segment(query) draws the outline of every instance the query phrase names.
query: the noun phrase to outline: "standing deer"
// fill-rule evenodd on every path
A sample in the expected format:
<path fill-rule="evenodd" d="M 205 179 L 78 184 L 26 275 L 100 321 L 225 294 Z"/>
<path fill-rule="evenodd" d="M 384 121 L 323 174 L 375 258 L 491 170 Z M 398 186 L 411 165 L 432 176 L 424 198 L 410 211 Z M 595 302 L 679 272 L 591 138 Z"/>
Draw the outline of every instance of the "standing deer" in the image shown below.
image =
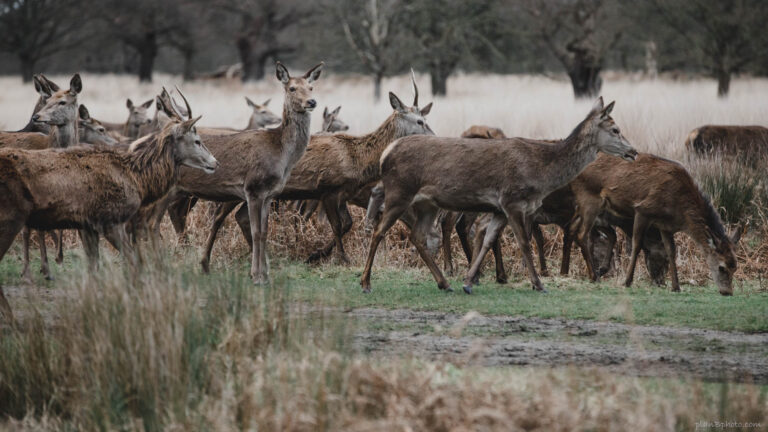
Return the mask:
<path fill-rule="evenodd" d="M 130 139 L 136 139 L 141 136 L 140 132 L 142 128 L 153 123 L 147 115 L 149 107 L 153 104 L 154 99 L 149 100 L 140 105 L 134 105 L 131 99 L 126 99 L 126 106 L 129 111 L 129 116 L 125 123 L 115 123 L 99 121 L 108 131 L 117 132 Z"/>
<path fill-rule="evenodd" d="M 182 170 L 178 191 L 202 199 L 221 202 L 246 202 L 250 225 L 250 233 L 253 244 L 252 261 L 250 274 L 256 284 L 268 283 L 267 242 L 269 209 L 273 198 L 281 192 L 295 165 L 304 154 L 310 139 L 310 127 L 311 111 L 318 105 L 312 95 L 312 83 L 319 79 L 324 64 L 320 63 L 300 77 L 292 77 L 282 63 L 276 62 L 276 76 L 283 86 L 285 93 L 282 124 L 275 129 L 261 130 L 250 130 L 230 135 L 211 136 L 208 140 L 210 148 L 221 164 L 221 169 L 211 177 L 204 177 L 191 170 Z"/>
<path fill-rule="evenodd" d="M 725 126 L 707 125 L 695 129 L 689 134 L 685 142 L 685 146 L 688 152 L 700 156 L 707 156 L 718 155 L 728 157 L 736 156 L 741 161 L 754 163 L 762 157 L 768 156 L 768 128 L 760 126 Z"/>
<path fill-rule="evenodd" d="M 566 139 L 554 144 L 528 139 L 485 140 L 424 136 L 404 137 L 390 144 L 380 157 L 380 168 L 385 194 L 385 212 L 372 237 L 369 253 L 361 280 L 363 291 L 370 292 L 370 276 L 376 251 L 385 234 L 400 216 L 412 205 L 417 214 L 417 221 L 411 233 L 410 239 L 434 276 L 440 289 L 450 290 L 450 285 L 424 247 L 425 234 L 432 225 L 440 208 L 453 211 L 492 212 L 493 216 L 479 253 L 473 257 L 473 262 L 464 280 L 464 292 L 471 294 L 473 281 L 483 259 L 505 225 L 510 223 L 523 256 L 534 290 L 545 291 L 534 267 L 525 226 L 526 217 L 534 213 L 548 194 L 568 183 L 596 158 L 598 150 L 633 161 L 637 153 L 621 134 L 618 127 L 610 116 L 614 103 L 604 107 L 601 97 L 587 116 Z"/>
<path fill-rule="evenodd" d="M 323 117 L 323 122 L 321 132 L 326 133 L 343 132 L 349 130 L 349 126 L 345 123 L 339 118 L 339 114 L 341 107 L 340 105 L 332 111 L 329 111 L 327 107 L 324 108 Z"/>
<path fill-rule="evenodd" d="M 642 154 L 631 164 L 600 157 L 590 171 L 596 175 L 581 176 L 572 185 L 579 216 L 571 228 L 584 251 L 589 249 L 587 234 L 593 225 L 596 217 L 604 210 L 619 217 L 632 219 L 632 251 L 624 285 L 631 286 L 643 234 L 652 226 L 659 230 L 669 261 L 669 269 L 673 292 L 680 290 L 675 259 L 676 251 L 673 234 L 682 231 L 688 234 L 705 252 L 712 277 L 722 295 L 732 295 L 732 280 L 737 264 L 733 249 L 742 234 L 739 229 L 732 238 L 728 236 L 718 214 L 707 197 L 701 192 L 688 172 L 678 163 L 648 154 Z M 589 255 L 584 255 L 587 266 L 593 278 L 597 277 Z"/>
<path fill-rule="evenodd" d="M 45 104 L 45 102 L 50 95 L 60 90 L 59 86 L 57 85 L 42 74 L 37 74 L 33 76 L 33 81 L 35 89 L 39 96 L 34 108 L 32 115 L 36 114 Z M 30 117 L 30 119 L 24 128 L 20 129 L 18 132 L 36 132 L 48 134 L 50 129 L 47 124 L 36 122 Z"/>
<path fill-rule="evenodd" d="M 157 133 L 133 143 L 128 153 L 109 148 L 76 147 L 72 149 L 32 151 L 17 149 L 0 149 L 0 261 L 19 232 L 25 226 L 38 230 L 79 228 L 86 254 L 93 268 L 97 263 L 99 234 L 103 234 L 119 247 L 126 246 L 123 242 L 122 225 L 137 213 L 141 206 L 149 204 L 166 194 L 176 181 L 180 166 L 184 165 L 210 173 L 214 172 L 218 163 L 201 141 L 193 126 L 200 117 L 185 121 L 176 120 Z M 0 308 L 12 319 L 10 307 L 0 288 Z M 49 115 L 43 108 L 41 115 L 47 119 Z"/>
<path fill-rule="evenodd" d="M 281 118 L 268 109 L 268 105 L 272 99 L 268 99 L 260 105 L 255 103 L 246 96 L 245 98 L 248 105 L 253 111 L 249 120 L 249 122 L 245 130 L 258 129 L 265 128 L 277 124 L 281 122 Z"/>

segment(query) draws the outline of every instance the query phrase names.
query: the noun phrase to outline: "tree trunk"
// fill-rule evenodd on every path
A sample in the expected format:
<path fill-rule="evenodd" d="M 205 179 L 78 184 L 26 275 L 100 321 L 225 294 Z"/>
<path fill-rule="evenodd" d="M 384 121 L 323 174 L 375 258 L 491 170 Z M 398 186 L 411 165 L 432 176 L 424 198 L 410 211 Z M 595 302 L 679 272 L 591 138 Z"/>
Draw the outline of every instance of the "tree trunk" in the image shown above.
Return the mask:
<path fill-rule="evenodd" d="M 718 87 L 718 97 L 723 98 L 727 97 L 729 92 L 731 77 L 730 71 L 722 70 L 717 73 Z"/>
<path fill-rule="evenodd" d="M 154 63 L 158 50 L 156 36 L 154 32 L 150 32 L 145 35 L 142 43 L 138 50 L 139 52 L 139 69 L 138 74 L 140 82 L 151 82 L 152 78 Z"/>
<path fill-rule="evenodd" d="M 238 38 L 236 42 L 238 53 L 242 67 L 242 76 L 241 78 L 243 82 L 249 81 L 254 79 L 253 75 L 254 67 L 251 41 L 245 36 Z"/>
<path fill-rule="evenodd" d="M 383 76 L 379 73 L 374 74 L 374 101 L 377 102 L 380 100 L 381 96 L 381 88 Z"/>
<path fill-rule="evenodd" d="M 252 73 L 253 80 L 262 80 L 265 76 L 265 67 L 271 55 L 263 54 L 258 56 L 254 66 Z"/>
<path fill-rule="evenodd" d="M 25 83 L 31 81 L 34 73 L 35 61 L 31 59 L 22 57 L 18 60 L 20 60 L 21 69 L 20 70 L 22 78 Z"/>
<path fill-rule="evenodd" d="M 447 80 L 452 71 L 453 68 L 441 63 L 434 63 L 430 65 L 430 73 L 432 92 L 432 96 L 447 96 Z"/>
<path fill-rule="evenodd" d="M 184 60 L 183 77 L 184 81 L 189 81 L 194 79 L 193 65 L 193 61 L 195 52 L 194 50 L 185 50 L 183 54 Z"/>
<path fill-rule="evenodd" d="M 571 81 L 575 98 L 593 98 L 599 95 L 602 85 L 602 79 L 600 76 L 601 68 L 599 67 L 580 65 L 582 66 L 577 65 L 568 70 L 568 74 Z"/>

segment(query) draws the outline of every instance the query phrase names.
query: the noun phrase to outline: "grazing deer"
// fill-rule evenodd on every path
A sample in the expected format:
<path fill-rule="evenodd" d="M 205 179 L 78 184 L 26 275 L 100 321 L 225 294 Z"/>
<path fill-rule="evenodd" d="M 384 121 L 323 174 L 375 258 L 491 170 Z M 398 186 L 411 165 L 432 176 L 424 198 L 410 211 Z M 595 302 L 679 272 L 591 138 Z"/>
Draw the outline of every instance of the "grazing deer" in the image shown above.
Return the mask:
<path fill-rule="evenodd" d="M 688 152 L 700 156 L 720 155 L 725 156 L 736 156 L 746 162 L 752 162 L 768 154 L 768 128 L 760 126 L 725 126 L 707 125 L 695 129 L 689 134 L 685 142 L 685 146 Z"/>
<path fill-rule="evenodd" d="M 339 114 L 341 107 L 340 105 L 332 111 L 329 111 L 327 107 L 324 108 L 323 117 L 323 122 L 321 132 L 325 133 L 342 132 L 349 130 L 349 126 L 345 123 L 339 118 Z"/>
<path fill-rule="evenodd" d="M 251 275 L 256 284 L 268 283 L 267 242 L 269 209 L 273 198 L 277 196 L 283 188 L 295 165 L 305 153 L 310 137 L 309 125 L 312 111 L 317 105 L 312 95 L 312 83 L 319 79 L 324 64 L 320 63 L 300 77 L 292 77 L 282 63 L 276 62 L 276 76 L 283 86 L 285 93 L 282 124 L 275 129 L 261 130 L 250 130 L 230 135 L 213 136 L 207 139 L 214 155 L 219 159 L 222 167 L 213 177 L 203 177 L 191 170 L 182 170 L 178 188 L 178 192 L 202 199 L 221 202 L 246 202 L 250 225 L 249 230 L 253 245 Z"/>
<path fill-rule="evenodd" d="M 118 142 L 115 138 L 108 134 L 106 130 L 100 122 L 90 117 L 90 114 L 86 106 L 81 104 L 79 107 L 79 130 L 80 142 L 87 144 L 113 146 L 118 144 Z"/>
<path fill-rule="evenodd" d="M 127 246 L 123 241 L 122 225 L 135 215 L 141 206 L 149 204 L 163 196 L 176 182 L 180 166 L 185 165 L 212 174 L 218 163 L 201 141 L 193 125 L 199 118 L 183 121 L 177 119 L 159 132 L 133 143 L 128 153 L 109 148 L 77 147 L 71 149 L 32 151 L 17 149 L 0 149 L 0 261 L 17 235 L 24 226 L 39 230 L 79 228 L 86 254 L 93 268 L 97 263 L 99 234 L 103 234 L 118 246 Z M 0 308 L 11 318 L 11 311 L 0 287 Z M 41 115 L 49 116 L 44 108 Z"/>
<path fill-rule="evenodd" d="M 595 219 L 603 210 L 623 218 L 632 218 L 632 251 L 624 285 L 631 286 L 643 234 L 652 226 L 659 230 L 669 261 L 669 269 L 673 292 L 680 290 L 675 259 L 676 251 L 673 235 L 680 230 L 687 233 L 705 252 L 712 277 L 722 295 L 732 295 L 732 280 L 737 264 L 733 249 L 741 234 L 739 229 L 732 238 L 728 236 L 718 214 L 707 197 L 701 192 L 688 172 L 678 163 L 648 154 L 641 154 L 633 165 L 601 157 L 595 162 L 592 171 L 598 175 L 586 175 L 577 179 L 572 185 L 579 216 L 570 230 L 578 234 L 577 238 L 583 250 L 588 247 L 588 239 L 585 235 L 592 227 Z M 598 278 L 589 257 L 585 254 L 584 259 L 593 278 Z"/>
<path fill-rule="evenodd" d="M 129 111 L 129 116 L 125 123 L 115 123 L 99 121 L 108 131 L 120 133 L 121 135 L 130 139 L 136 139 L 140 136 L 142 127 L 146 127 L 152 123 L 147 113 L 149 108 L 153 104 L 154 99 L 149 100 L 140 105 L 134 105 L 131 99 L 126 99 L 126 106 Z"/>
<path fill-rule="evenodd" d="M 521 138 L 489 140 L 419 136 L 401 138 L 389 145 L 380 158 L 380 166 L 385 195 L 385 212 L 373 235 L 361 283 L 364 292 L 370 292 L 370 275 L 377 248 L 387 231 L 411 205 L 417 213 L 417 220 L 410 239 L 434 276 L 440 289 L 450 290 L 450 285 L 424 247 L 424 238 L 440 208 L 453 211 L 493 212 L 493 216 L 479 253 L 473 257 L 473 262 L 464 280 L 464 291 L 470 295 L 472 283 L 483 259 L 505 225 L 510 223 L 523 256 L 534 289 L 544 291 L 534 266 L 525 228 L 525 219 L 535 211 L 547 195 L 568 183 L 596 158 L 599 151 L 631 160 L 638 154 L 625 139 L 610 116 L 614 103 L 604 107 L 601 97 L 587 116 L 567 138 L 556 144 Z"/>
<path fill-rule="evenodd" d="M 255 103 L 246 96 L 245 98 L 248 105 L 253 110 L 248 125 L 245 130 L 258 129 L 265 128 L 277 124 L 281 122 L 281 118 L 268 109 L 268 105 L 272 99 L 268 99 L 260 105 Z"/>

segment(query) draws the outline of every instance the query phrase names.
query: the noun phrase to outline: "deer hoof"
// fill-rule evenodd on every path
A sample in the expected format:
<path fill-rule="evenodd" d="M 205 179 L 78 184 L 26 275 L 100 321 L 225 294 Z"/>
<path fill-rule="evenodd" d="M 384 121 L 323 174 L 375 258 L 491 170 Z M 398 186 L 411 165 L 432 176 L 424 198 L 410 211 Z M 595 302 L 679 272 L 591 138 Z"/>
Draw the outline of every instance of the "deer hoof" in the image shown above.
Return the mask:
<path fill-rule="evenodd" d="M 54 279 L 52 275 L 48 274 L 46 275 L 44 275 L 44 279 L 48 281 L 53 281 Z"/>
<path fill-rule="evenodd" d="M 533 290 L 538 292 L 544 294 L 548 293 L 548 289 L 547 291 L 541 284 L 532 284 L 532 288 Z"/>
<path fill-rule="evenodd" d="M 371 292 L 371 291 L 370 287 L 366 287 L 362 289 L 362 293 L 365 294 L 370 294 Z"/>
<path fill-rule="evenodd" d="M 731 292 L 726 292 L 720 291 L 720 293 L 722 296 L 726 296 L 729 297 L 733 295 L 733 293 Z"/>
<path fill-rule="evenodd" d="M 202 270 L 204 274 L 209 274 L 209 263 L 207 260 L 203 260 L 200 264 L 201 264 Z"/>
<path fill-rule="evenodd" d="M 473 293 L 471 285 L 464 285 L 463 288 L 464 292 L 467 294 L 471 295 Z"/>
<path fill-rule="evenodd" d="M 499 284 L 504 284 L 508 283 L 508 280 L 506 275 L 504 275 L 496 278 L 496 282 Z"/>
<path fill-rule="evenodd" d="M 439 285 L 438 286 L 439 289 L 448 292 L 454 292 L 453 288 L 448 284 L 447 284 L 443 286 Z"/>

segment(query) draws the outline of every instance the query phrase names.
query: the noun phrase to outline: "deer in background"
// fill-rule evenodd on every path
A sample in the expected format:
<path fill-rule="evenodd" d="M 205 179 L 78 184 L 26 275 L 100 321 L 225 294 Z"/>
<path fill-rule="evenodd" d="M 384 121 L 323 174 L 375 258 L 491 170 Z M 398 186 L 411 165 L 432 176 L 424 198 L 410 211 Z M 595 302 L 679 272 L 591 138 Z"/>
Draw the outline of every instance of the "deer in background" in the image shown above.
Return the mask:
<path fill-rule="evenodd" d="M 252 108 L 253 111 L 250 118 L 247 126 L 244 130 L 258 129 L 277 124 L 281 122 L 281 118 L 268 109 L 268 105 L 272 99 L 268 99 L 260 105 L 255 103 L 246 96 L 245 98 L 248 106 Z"/>
<path fill-rule="evenodd" d="M 283 86 L 285 94 L 282 124 L 276 128 L 265 130 L 250 130 L 230 135 L 213 136 L 207 139 L 210 148 L 221 164 L 221 169 L 211 177 L 204 177 L 191 170 L 182 170 L 177 192 L 192 195 L 201 199 L 220 202 L 246 202 L 246 210 L 249 217 L 249 230 L 253 245 L 251 269 L 250 274 L 256 284 L 268 283 L 267 240 L 269 210 L 272 199 L 280 193 L 298 161 L 304 155 L 309 143 L 311 111 L 318 105 L 312 95 L 313 88 L 312 83 L 319 79 L 324 64 L 320 63 L 300 77 L 291 77 L 286 67 L 277 61 L 276 76 Z"/>
<path fill-rule="evenodd" d="M 768 154 L 768 128 L 760 126 L 726 126 L 706 125 L 695 129 L 689 134 L 685 142 L 685 146 L 688 152 L 700 156 L 711 156 L 738 157 L 740 161 L 753 164 Z"/>
<path fill-rule="evenodd" d="M 126 99 L 126 106 L 129 111 L 129 116 L 125 123 L 113 123 L 102 121 L 99 122 L 110 132 L 116 132 L 130 139 L 137 139 L 140 135 L 141 128 L 146 126 L 152 123 L 148 115 L 148 110 L 153 103 L 154 99 L 149 100 L 140 105 L 134 105 L 131 99 Z"/>
<path fill-rule="evenodd" d="M 90 114 L 86 106 L 81 104 L 78 109 L 79 115 L 79 130 L 80 142 L 83 143 L 95 145 L 100 145 L 113 146 L 118 144 L 118 142 L 115 138 L 108 134 L 106 130 L 100 122 L 90 117 Z"/>
<path fill-rule="evenodd" d="M 50 95 L 60 90 L 59 86 L 50 80 L 42 74 L 37 74 L 33 76 L 33 82 L 35 89 L 39 96 L 34 108 L 32 115 L 36 114 L 45 104 L 45 102 Z M 48 134 L 50 129 L 46 123 L 35 122 L 30 115 L 30 119 L 24 127 L 16 132 L 36 132 Z"/>
<path fill-rule="evenodd" d="M 349 126 L 345 123 L 339 118 L 339 114 L 341 107 L 340 105 L 332 111 L 329 111 L 327 107 L 324 108 L 323 115 L 323 122 L 321 130 L 321 133 L 326 133 L 343 132 L 349 130 Z"/>
<path fill-rule="evenodd" d="M 507 222 L 511 225 L 521 251 L 534 289 L 545 291 L 534 267 L 525 224 L 526 218 L 538 209 L 547 195 L 570 182 L 595 158 L 600 151 L 633 161 L 637 153 L 621 134 L 618 127 L 610 116 L 614 103 L 604 107 L 601 97 L 586 117 L 567 138 L 555 144 L 530 139 L 516 138 L 500 140 L 486 140 L 417 136 L 401 138 L 389 145 L 380 157 L 380 170 L 385 192 L 385 211 L 373 235 L 361 282 L 363 292 L 370 292 L 370 275 L 377 248 L 387 231 L 411 205 L 417 213 L 417 221 L 409 238 L 434 276 L 440 289 L 450 290 L 450 286 L 424 245 L 425 234 L 432 225 L 439 209 L 454 211 L 492 212 L 493 216 L 479 253 L 475 256 L 464 280 L 464 292 L 471 294 L 473 281 L 485 256 Z"/>
<path fill-rule="evenodd" d="M 578 216 L 571 228 L 572 234 L 576 234 L 582 250 L 589 250 L 589 239 L 586 235 L 601 212 L 606 211 L 619 217 L 632 220 L 632 251 L 624 285 L 631 286 L 643 236 L 650 226 L 659 229 L 669 262 L 669 272 L 672 283 L 672 291 L 680 291 L 676 263 L 676 249 L 673 235 L 681 230 L 687 234 L 704 250 L 712 278 L 722 295 L 732 295 L 732 280 L 737 264 L 733 249 L 741 235 L 741 228 L 732 236 L 728 236 L 718 214 L 707 197 L 701 192 L 688 172 L 678 163 L 648 154 L 642 154 L 631 164 L 604 157 L 598 158 L 591 170 L 572 183 Z M 597 278 L 591 258 L 583 255 L 593 279 Z"/>

